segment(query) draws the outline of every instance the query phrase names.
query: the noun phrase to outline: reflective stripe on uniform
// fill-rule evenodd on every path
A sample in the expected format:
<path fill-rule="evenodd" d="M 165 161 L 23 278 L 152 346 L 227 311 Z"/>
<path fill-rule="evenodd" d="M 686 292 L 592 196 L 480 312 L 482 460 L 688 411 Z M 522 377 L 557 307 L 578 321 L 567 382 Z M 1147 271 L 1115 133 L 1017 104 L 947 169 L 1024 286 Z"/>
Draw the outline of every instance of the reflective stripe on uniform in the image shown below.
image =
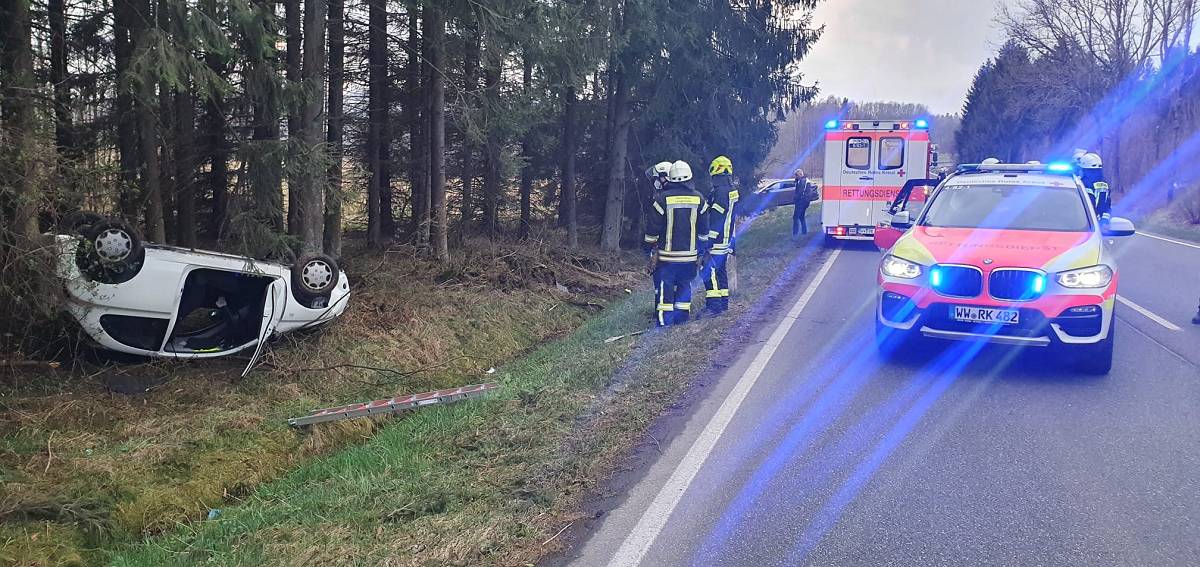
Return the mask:
<path fill-rule="evenodd" d="M 674 310 L 685 311 L 691 311 L 691 303 L 689 302 L 687 303 L 674 303 Z"/>
<path fill-rule="evenodd" d="M 665 214 L 665 211 L 661 205 L 656 201 L 653 204 L 655 209 L 656 209 L 659 214 Z"/>
<path fill-rule="evenodd" d="M 646 235 L 644 238 L 644 242 L 653 244 L 658 242 L 659 238 L 657 235 Z"/>
<path fill-rule="evenodd" d="M 717 203 L 714 203 L 711 208 L 717 211 L 723 215 L 726 211 L 724 207 Z"/>
<path fill-rule="evenodd" d="M 697 196 L 681 195 L 676 195 L 674 196 L 667 196 L 665 200 L 668 205 L 701 205 L 701 198 Z"/>

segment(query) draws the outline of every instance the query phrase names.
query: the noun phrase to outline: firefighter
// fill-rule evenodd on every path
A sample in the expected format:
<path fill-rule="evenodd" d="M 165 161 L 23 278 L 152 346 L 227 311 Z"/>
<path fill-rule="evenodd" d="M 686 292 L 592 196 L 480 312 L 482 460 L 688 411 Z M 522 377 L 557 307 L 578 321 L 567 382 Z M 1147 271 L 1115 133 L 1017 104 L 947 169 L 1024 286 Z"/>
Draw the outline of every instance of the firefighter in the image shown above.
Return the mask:
<path fill-rule="evenodd" d="M 655 194 L 661 190 L 666 183 L 670 168 L 673 163 L 666 161 L 657 164 L 646 170 L 645 174 L 647 178 L 653 186 Z"/>
<path fill-rule="evenodd" d="M 794 204 L 792 224 L 792 232 L 793 238 L 802 234 L 807 234 L 808 230 L 806 220 L 806 213 L 809 206 L 816 196 L 810 189 L 807 177 L 803 169 L 797 169 L 794 173 Z"/>
<path fill-rule="evenodd" d="M 656 322 L 659 327 L 685 323 L 689 319 L 691 308 L 691 285 L 697 274 L 698 261 L 707 251 L 709 229 L 707 216 L 708 208 L 707 201 L 692 185 L 693 174 L 689 165 L 683 161 L 675 161 L 669 170 L 667 182 L 657 194 L 647 220 L 647 230 L 642 248 L 650 255 L 657 248 L 656 261 L 653 274 L 656 303 Z"/>
<path fill-rule="evenodd" d="M 1200 325 L 1200 307 L 1198 307 L 1197 315 L 1193 318 L 1191 322 L 1196 325 Z"/>
<path fill-rule="evenodd" d="M 1089 152 L 1078 157 L 1076 161 L 1080 169 L 1080 177 L 1085 187 L 1092 199 L 1097 213 L 1102 218 L 1108 217 L 1111 210 L 1111 204 L 1109 186 L 1104 180 L 1102 159 L 1098 154 Z"/>
<path fill-rule="evenodd" d="M 705 311 L 711 315 L 719 315 L 727 310 L 730 296 L 728 273 L 728 258 L 734 254 L 735 245 L 734 223 L 736 218 L 735 210 L 740 197 L 738 188 L 733 177 L 733 165 L 727 156 L 719 156 L 711 162 L 709 171 L 712 188 L 708 201 L 708 237 L 711 248 L 705 267 L 703 277 L 706 290 Z"/>

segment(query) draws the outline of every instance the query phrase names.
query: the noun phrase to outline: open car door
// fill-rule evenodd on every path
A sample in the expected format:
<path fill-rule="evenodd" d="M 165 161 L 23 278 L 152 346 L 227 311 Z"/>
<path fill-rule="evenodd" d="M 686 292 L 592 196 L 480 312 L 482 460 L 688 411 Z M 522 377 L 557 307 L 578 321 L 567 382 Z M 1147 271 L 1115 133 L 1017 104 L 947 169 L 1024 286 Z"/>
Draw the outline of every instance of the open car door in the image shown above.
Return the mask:
<path fill-rule="evenodd" d="M 890 249 L 905 232 L 891 225 L 891 217 L 897 213 L 906 210 L 913 191 L 917 188 L 935 187 L 940 183 L 940 179 L 911 179 L 906 182 L 893 201 L 884 211 L 888 215 L 888 220 L 880 223 L 876 228 L 874 239 L 875 244 L 882 252 Z"/>

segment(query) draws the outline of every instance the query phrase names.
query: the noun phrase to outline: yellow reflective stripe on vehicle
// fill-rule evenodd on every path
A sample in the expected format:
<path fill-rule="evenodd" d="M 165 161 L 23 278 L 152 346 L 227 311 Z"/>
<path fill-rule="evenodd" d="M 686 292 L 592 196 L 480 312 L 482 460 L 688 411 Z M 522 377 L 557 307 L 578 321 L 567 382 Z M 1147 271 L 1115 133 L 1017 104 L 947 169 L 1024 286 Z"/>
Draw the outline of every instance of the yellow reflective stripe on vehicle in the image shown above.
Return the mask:
<path fill-rule="evenodd" d="M 665 211 L 661 205 L 656 201 L 653 204 L 655 209 L 656 209 L 659 214 L 665 214 Z"/>
<path fill-rule="evenodd" d="M 701 198 L 697 196 L 681 195 L 675 196 L 667 196 L 665 200 L 668 205 L 701 205 Z"/>
<path fill-rule="evenodd" d="M 893 247 L 891 253 L 901 258 L 914 262 L 927 265 L 934 263 L 935 259 L 934 255 L 918 240 L 910 235 L 907 235 L 899 239 Z"/>

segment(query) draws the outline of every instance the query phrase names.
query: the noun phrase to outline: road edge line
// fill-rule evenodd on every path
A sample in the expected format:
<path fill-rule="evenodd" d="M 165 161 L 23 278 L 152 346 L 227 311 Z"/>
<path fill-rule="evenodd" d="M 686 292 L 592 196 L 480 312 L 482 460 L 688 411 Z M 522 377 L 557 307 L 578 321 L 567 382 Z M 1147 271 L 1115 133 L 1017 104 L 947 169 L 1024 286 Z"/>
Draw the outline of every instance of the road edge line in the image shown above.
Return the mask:
<path fill-rule="evenodd" d="M 1177 332 L 1182 331 L 1182 328 L 1136 303 L 1128 299 L 1122 295 L 1117 295 L 1117 300 L 1123 304 L 1139 313 L 1152 321 L 1169 330 Z"/>
<path fill-rule="evenodd" d="M 776 327 L 772 334 L 705 426 L 645 511 L 608 564 L 620 567 L 639 565 L 663 528 L 684 494 L 773 356 L 836 262 L 841 250 L 836 248 L 826 260 L 809 285 Z"/>
<path fill-rule="evenodd" d="M 1142 231 L 1137 231 L 1136 234 L 1171 243 L 1196 249 L 1200 249 L 1200 245 L 1195 244 L 1172 238 L 1165 237 L 1160 235 Z"/>

